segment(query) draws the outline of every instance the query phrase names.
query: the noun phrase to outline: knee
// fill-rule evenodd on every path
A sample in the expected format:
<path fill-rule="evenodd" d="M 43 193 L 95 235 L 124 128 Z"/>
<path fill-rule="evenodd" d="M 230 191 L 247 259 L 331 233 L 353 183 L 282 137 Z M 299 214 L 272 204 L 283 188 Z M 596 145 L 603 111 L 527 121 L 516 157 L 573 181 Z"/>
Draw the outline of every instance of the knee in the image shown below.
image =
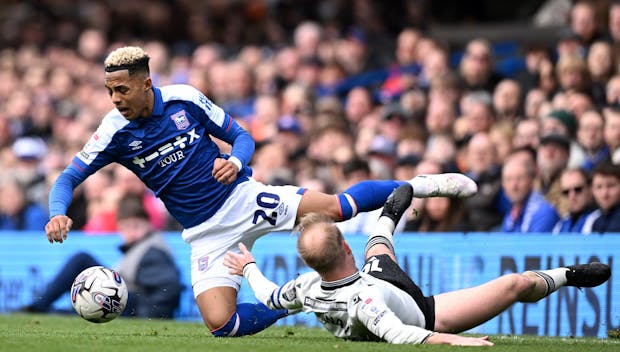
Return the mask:
<path fill-rule="evenodd" d="M 509 279 L 510 285 L 509 292 L 513 292 L 517 299 L 527 295 L 535 289 L 536 285 L 536 281 L 531 277 L 527 275 L 514 273 L 515 274 L 509 274 L 507 275 Z"/>
<path fill-rule="evenodd" d="M 205 325 L 210 331 L 214 336 L 224 336 L 220 332 L 224 331 L 228 323 L 232 321 L 236 314 L 234 311 L 229 313 L 218 312 L 218 314 L 203 314 L 203 321 Z"/>

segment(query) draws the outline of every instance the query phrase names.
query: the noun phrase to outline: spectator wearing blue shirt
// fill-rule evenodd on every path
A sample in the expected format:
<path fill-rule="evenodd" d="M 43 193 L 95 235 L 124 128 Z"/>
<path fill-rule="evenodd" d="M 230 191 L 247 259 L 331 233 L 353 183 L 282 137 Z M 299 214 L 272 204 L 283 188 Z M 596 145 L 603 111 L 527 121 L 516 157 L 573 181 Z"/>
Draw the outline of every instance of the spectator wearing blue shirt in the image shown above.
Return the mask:
<path fill-rule="evenodd" d="M 553 233 L 590 233 L 592 229 L 592 225 L 598 214 L 593 198 L 588 175 L 583 168 L 572 168 L 563 171 L 560 178 L 560 184 L 562 197 L 562 201 L 568 209 L 568 213 L 561 218 L 553 229 Z"/>
<path fill-rule="evenodd" d="M 543 232 L 550 232 L 559 219 L 559 215 L 553 206 L 546 200 L 542 194 L 534 190 L 534 183 L 536 176 L 536 166 L 533 154 L 525 149 L 520 149 L 513 153 L 507 158 L 502 171 L 502 186 L 505 194 L 511 204 L 511 209 L 504 217 L 502 225 L 502 231 L 507 232 L 520 232 L 524 233 Z"/>
<path fill-rule="evenodd" d="M 39 231 L 46 225 L 48 218 L 47 211 L 40 205 L 36 203 L 28 201 L 25 191 L 17 180 L 11 177 L 8 177 L 0 182 L 0 230 L 22 230 Z"/>
<path fill-rule="evenodd" d="M 611 162 L 604 162 L 596 166 L 593 172 L 592 183 L 592 191 L 597 204 L 598 204 L 601 215 L 595 221 L 592 228 L 592 233 L 620 232 L 620 165 L 609 163 Z"/>

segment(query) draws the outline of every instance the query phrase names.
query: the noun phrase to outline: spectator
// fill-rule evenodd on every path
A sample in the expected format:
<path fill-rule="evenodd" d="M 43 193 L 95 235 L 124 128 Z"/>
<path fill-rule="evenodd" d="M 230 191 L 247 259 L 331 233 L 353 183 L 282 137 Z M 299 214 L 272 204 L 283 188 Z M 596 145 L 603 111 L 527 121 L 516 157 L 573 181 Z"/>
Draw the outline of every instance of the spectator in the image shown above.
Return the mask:
<path fill-rule="evenodd" d="M 439 45 L 434 45 L 429 48 L 430 50 L 424 55 L 420 74 L 418 75 L 417 86 L 424 90 L 428 90 L 432 81 L 437 78 L 444 76 L 452 72 L 449 60 L 449 54 L 445 48 L 443 48 Z"/>
<path fill-rule="evenodd" d="M 516 78 L 524 92 L 528 92 L 535 89 L 539 89 L 542 91 L 541 82 L 544 78 L 540 76 L 543 65 L 551 65 L 551 52 L 545 44 L 537 43 L 530 43 L 525 48 L 525 66 L 524 70 L 518 72 Z"/>
<path fill-rule="evenodd" d="M 323 36 L 323 30 L 320 24 L 312 21 L 304 21 L 295 28 L 293 38 L 294 44 L 297 51 L 302 59 L 314 58 L 318 57 L 318 49 Z"/>
<path fill-rule="evenodd" d="M 615 55 L 611 44 L 606 41 L 600 40 L 593 43 L 591 46 L 587 56 L 587 66 L 590 78 L 591 78 L 591 88 L 590 92 L 594 102 L 599 109 L 606 105 L 606 94 L 605 89 L 609 80 L 616 71 Z"/>
<path fill-rule="evenodd" d="M 444 133 L 449 133 L 451 131 L 456 119 L 456 107 L 450 101 L 441 99 L 434 99 L 429 102 L 425 117 L 425 128 L 427 132 L 431 134 Z"/>
<path fill-rule="evenodd" d="M 535 183 L 535 189 L 542 194 L 551 205 L 562 214 L 565 210 L 561 201 L 562 197 L 560 183 L 560 176 L 562 172 L 567 166 L 570 150 L 570 143 L 569 139 L 561 135 L 555 134 L 549 134 L 541 138 L 536 157 L 538 176 Z"/>
<path fill-rule="evenodd" d="M 488 132 L 496 120 L 493 109 L 492 95 L 484 91 L 475 91 L 464 95 L 461 100 L 461 108 L 462 116 L 458 119 L 463 119 L 466 123 L 466 133 L 471 134 L 479 132 Z"/>
<path fill-rule="evenodd" d="M 581 37 L 571 29 L 561 30 L 559 37 L 555 43 L 555 53 L 558 59 L 568 57 L 574 57 L 583 59 L 585 58 L 587 49 Z"/>
<path fill-rule="evenodd" d="M 480 132 L 472 136 L 467 146 L 466 157 L 468 168 L 467 175 L 477 183 L 479 192 L 464 201 L 465 209 L 465 218 L 473 231 L 487 231 L 499 228 L 502 222 L 503 214 L 499 205 L 500 201 L 501 185 L 501 170 L 496 158 L 496 150 L 492 141 L 488 133 Z"/>
<path fill-rule="evenodd" d="M 613 0 L 615 1 L 610 1 L 608 13 L 608 26 L 607 31 L 608 31 L 607 35 L 614 45 L 620 43 L 620 2 Z"/>
<path fill-rule="evenodd" d="M 254 115 L 249 118 L 249 131 L 254 139 L 259 143 L 264 142 L 274 137 L 277 132 L 277 122 L 280 115 L 280 111 L 278 99 L 276 97 L 269 95 L 259 95 L 254 102 Z"/>
<path fill-rule="evenodd" d="M 605 124 L 604 129 L 604 139 L 607 146 L 609 150 L 612 163 L 616 164 L 620 164 L 620 109 L 613 107 L 604 109 Z"/>
<path fill-rule="evenodd" d="M 568 163 L 568 167 L 580 167 L 582 160 L 582 152 L 576 140 L 574 140 L 577 128 L 577 121 L 575 115 L 570 111 L 562 109 L 553 109 L 541 119 L 540 132 L 541 136 L 552 134 L 564 136 L 570 140 L 570 158 Z"/>
<path fill-rule="evenodd" d="M 528 146 L 534 149 L 538 148 L 539 144 L 539 134 L 540 125 L 538 121 L 534 119 L 524 119 L 518 121 L 515 128 L 515 132 L 512 141 L 512 146 L 515 148 L 519 148 L 523 147 Z"/>
<path fill-rule="evenodd" d="M 581 38 L 587 48 L 596 40 L 600 38 L 602 28 L 598 28 L 600 22 L 597 17 L 596 9 L 592 2 L 586 1 L 576 1 L 571 9 L 570 16 L 570 27 L 573 32 Z"/>
<path fill-rule="evenodd" d="M 129 298 L 122 315 L 142 318 L 171 319 L 180 302 L 180 294 L 182 290 L 180 275 L 169 247 L 162 235 L 153 232 L 148 216 L 142 205 L 142 201 L 139 197 L 129 196 L 121 201 L 117 218 L 117 224 L 123 243 L 119 248 L 123 255 L 115 270 L 122 276 L 128 286 Z M 47 285 L 42 296 L 36 297 L 34 301 L 22 310 L 28 312 L 48 312 L 52 307 L 53 303 L 67 291 L 76 276 L 83 270 L 92 266 L 102 265 L 90 253 L 80 252 L 71 257 Z"/>
<path fill-rule="evenodd" d="M 565 136 L 570 139 L 574 138 L 575 134 L 576 134 L 577 122 L 575 115 L 570 111 L 562 109 L 554 109 L 545 114 L 540 120 L 541 135 L 554 134 L 560 134 Z"/>
<path fill-rule="evenodd" d="M 593 170 L 592 185 L 592 192 L 600 211 L 600 216 L 594 222 L 592 229 L 592 233 L 620 232 L 620 166 L 606 162 L 602 162 Z"/>
<path fill-rule="evenodd" d="M 524 150 L 517 150 L 510 155 L 504 165 L 502 172 L 502 184 L 503 190 L 511 205 L 510 211 L 505 215 L 502 226 L 502 232 L 518 232 L 522 233 L 543 232 L 550 232 L 559 219 L 557 212 L 545 199 L 542 194 L 534 190 L 534 183 L 536 175 L 536 170 L 535 157 L 530 151 Z"/>
<path fill-rule="evenodd" d="M 527 92 L 525 97 L 524 108 L 524 118 L 531 120 L 537 120 L 543 105 L 548 102 L 546 92 L 538 88 L 534 88 L 529 90 L 523 90 Z"/>
<path fill-rule="evenodd" d="M 307 142 L 304 136 L 304 132 L 300 124 L 296 118 L 292 116 L 281 116 L 277 122 L 277 133 L 273 138 L 284 147 L 286 151 L 286 155 L 291 163 L 298 158 L 305 153 Z"/>
<path fill-rule="evenodd" d="M 556 64 L 556 73 L 558 84 L 558 89 L 560 92 L 581 91 L 590 91 L 590 81 L 586 60 L 576 56 L 568 55 L 559 58 Z"/>
<path fill-rule="evenodd" d="M 578 124 L 577 135 L 577 142 L 581 148 L 584 160 L 581 166 L 588 171 L 593 170 L 596 165 L 600 162 L 609 158 L 609 150 L 604 140 L 604 119 L 601 113 L 595 110 L 591 110 L 584 113 L 580 119 Z"/>
<path fill-rule="evenodd" d="M 419 58 L 417 54 L 420 41 L 422 37 L 422 33 L 417 29 L 411 28 L 404 28 L 398 35 L 396 40 L 395 57 L 395 61 L 388 69 L 388 76 L 382 84 L 381 89 L 381 96 L 390 99 L 400 94 L 417 83 L 417 75 L 421 68 L 422 62 L 418 60 Z"/>
<path fill-rule="evenodd" d="M 421 161 L 421 157 L 415 154 L 409 154 L 402 156 L 398 157 L 396 161 L 396 165 L 394 171 L 394 178 L 397 180 L 407 180 L 415 177 L 416 173 L 416 168 L 420 161 Z"/>
<path fill-rule="evenodd" d="M 0 181 L 0 230 L 18 230 L 41 231 L 48 219 L 48 214 L 44 207 L 36 203 L 30 202 L 27 198 L 25 191 L 20 184 L 15 178 L 7 177 Z"/>
<path fill-rule="evenodd" d="M 522 94 L 521 87 L 517 81 L 512 79 L 503 79 L 498 83 L 493 92 L 493 104 L 494 114 L 497 120 L 507 120 L 513 122 L 517 120 L 521 116 Z"/>
<path fill-rule="evenodd" d="M 606 102 L 608 106 L 620 106 L 620 75 L 616 74 L 617 75 L 612 76 L 607 83 L 606 88 Z"/>
<path fill-rule="evenodd" d="M 494 145 L 496 154 L 497 163 L 501 165 L 512 151 L 512 141 L 514 137 L 514 128 L 512 123 L 502 122 L 498 122 L 493 125 L 489 131 L 489 135 Z"/>
<path fill-rule="evenodd" d="M 562 191 L 563 200 L 567 205 L 568 212 L 563 215 L 563 216 L 553 229 L 553 233 L 582 233 L 586 234 L 591 232 L 593 223 L 599 214 L 595 212 L 596 208 L 592 194 L 590 181 L 588 175 L 584 169 L 579 168 L 577 169 L 567 169 L 563 171 L 560 179 L 560 183 Z"/>
<path fill-rule="evenodd" d="M 396 146 L 395 142 L 381 134 L 378 134 L 373 138 L 369 147 L 367 157 L 372 177 L 378 179 L 389 179 L 393 178 L 393 172 L 396 161 Z"/>
<path fill-rule="evenodd" d="M 345 115 L 347 120 L 351 126 L 352 129 L 356 129 L 363 118 L 370 113 L 373 108 L 373 103 L 371 93 L 364 87 L 358 86 L 351 89 L 347 95 L 345 106 Z"/>
<path fill-rule="evenodd" d="M 469 41 L 466 46 L 463 56 L 459 65 L 459 74 L 462 86 L 464 90 L 469 91 L 483 90 L 490 94 L 494 91 L 496 85 L 500 82 L 503 77 L 494 70 L 494 64 L 492 56 L 491 45 L 487 40 L 481 38 L 477 38 Z"/>
<path fill-rule="evenodd" d="M 12 150 L 16 158 L 15 163 L 8 172 L 19 182 L 26 193 L 27 202 L 32 202 L 44 207 L 47 199 L 45 180 L 45 172 L 40 165 L 47 153 L 47 146 L 42 138 L 36 137 L 20 137 L 12 144 Z"/>

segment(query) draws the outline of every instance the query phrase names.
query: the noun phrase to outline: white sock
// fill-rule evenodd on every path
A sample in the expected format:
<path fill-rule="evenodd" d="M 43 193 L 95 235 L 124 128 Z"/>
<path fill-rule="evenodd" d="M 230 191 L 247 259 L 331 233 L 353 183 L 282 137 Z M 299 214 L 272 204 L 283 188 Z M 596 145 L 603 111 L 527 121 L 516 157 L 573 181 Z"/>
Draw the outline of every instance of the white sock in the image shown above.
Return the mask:
<path fill-rule="evenodd" d="M 532 272 L 541 277 L 546 282 L 547 286 L 546 296 L 554 292 L 558 289 L 563 286 L 567 283 L 566 274 L 568 270 L 567 268 L 554 268 L 556 269 L 542 270 L 533 270 Z"/>
<path fill-rule="evenodd" d="M 376 244 L 383 244 L 389 248 L 393 254 L 394 253 L 393 236 L 393 232 L 395 228 L 395 224 L 390 218 L 385 216 L 381 216 L 378 221 L 367 242 L 365 249 L 365 253 Z"/>

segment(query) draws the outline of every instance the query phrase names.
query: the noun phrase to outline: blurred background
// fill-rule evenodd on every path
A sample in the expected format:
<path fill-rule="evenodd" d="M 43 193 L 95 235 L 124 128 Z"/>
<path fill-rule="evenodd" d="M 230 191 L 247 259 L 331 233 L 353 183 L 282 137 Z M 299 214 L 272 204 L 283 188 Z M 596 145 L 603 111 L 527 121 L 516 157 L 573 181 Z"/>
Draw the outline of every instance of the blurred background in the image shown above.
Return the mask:
<path fill-rule="evenodd" d="M 405 234 L 464 233 L 542 232 L 544 248 L 559 248 L 550 232 L 563 232 L 562 218 L 571 233 L 597 232 L 573 221 L 592 212 L 617 213 L 620 191 L 611 196 L 590 192 L 590 174 L 602 162 L 617 166 L 620 161 L 620 3 L 613 0 L 526 0 L 518 1 L 400 0 L 387 1 L 357 0 L 197 0 L 84 0 L 0 1 L 0 231 L 10 242 L 0 258 L 19 258 L 0 263 L 0 312 L 13 310 L 42 292 L 41 278 L 49 279 L 69 252 L 49 251 L 43 237 L 49 187 L 91 136 L 104 115 L 113 108 L 103 84 L 103 59 L 111 50 L 124 45 L 141 45 L 151 57 L 150 66 L 154 85 L 192 84 L 225 110 L 253 135 L 257 146 L 251 165 L 256 180 L 272 184 L 293 184 L 327 192 L 338 192 L 363 179 L 409 179 L 420 173 L 463 172 L 478 182 L 480 193 L 468 200 L 416 200 L 397 230 Z M 174 236 L 175 256 L 186 261 L 186 250 L 178 237 L 180 227 L 155 196 L 130 172 L 112 164 L 93 175 L 77 188 L 69 212 L 78 234 L 69 250 L 98 250 L 93 243 L 109 246 L 98 258 L 116 259 L 117 236 L 101 236 L 118 233 L 116 218 L 119 201 L 131 195 L 141 198 L 152 228 Z M 596 247 L 584 255 L 567 251 L 538 253 L 533 247 L 510 248 L 515 270 L 564 263 L 563 253 L 570 253 L 566 263 L 588 259 L 612 260 L 619 247 L 614 238 L 612 245 Z M 535 170 L 527 187 L 515 190 L 502 181 L 503 166 L 513 152 L 526 149 Z M 524 196 L 536 193 L 549 211 L 537 218 L 554 219 L 547 227 L 528 229 L 514 226 L 514 209 L 522 209 Z M 340 226 L 347 237 L 367 233 L 377 216 L 362 214 Z M 483 240 L 464 255 L 482 271 L 485 262 L 476 256 L 486 248 Z M 183 317 L 197 317 L 190 291 L 184 293 Z M 584 236 L 561 238 L 566 248 L 583 248 Z M 283 262 L 294 273 L 298 266 L 293 252 Z M 500 252 L 486 269 L 507 263 Z M 612 329 L 618 318 L 604 305 Z M 568 170 L 579 169 L 584 173 L 561 177 Z M 43 262 L 34 264 L 28 255 L 35 253 Z M 34 239 L 47 247 L 31 248 Z M 498 275 L 490 270 L 484 278 Z M 231 146 L 220 144 L 225 153 Z"/>
<path fill-rule="evenodd" d="M 616 47 L 620 32 L 613 1 L 530 0 L 513 3 L 490 1 L 438 1 L 406 0 L 385 2 L 365 0 L 281 1 L 70 1 L 2 1 L 0 11 L 0 180 L 15 179 L 23 202 L 10 206 L 0 200 L 0 211 L 13 219 L 3 229 L 39 229 L 45 220 L 47 188 L 94 131 L 103 115 L 112 108 L 103 85 L 102 61 L 108 52 L 121 45 L 142 45 L 150 55 L 154 84 L 188 83 L 197 87 L 239 121 L 255 137 L 258 147 L 252 162 L 256 179 L 273 184 L 292 183 L 331 192 L 339 191 L 359 178 L 410 178 L 431 163 L 431 172 L 452 171 L 480 173 L 480 169 L 496 169 L 515 146 L 538 146 L 543 117 L 556 108 L 570 111 L 569 126 L 588 108 L 602 109 L 616 103 L 619 92 L 606 94 L 607 84 L 617 72 Z M 77 229 L 93 232 L 115 231 L 114 218 L 117 201 L 126 193 L 143 194 L 155 229 L 179 229 L 160 204 L 129 174 L 110 166 L 78 188 L 71 211 Z M 598 149 L 606 147 L 606 158 L 614 154 L 619 137 L 598 138 L 592 147 L 582 145 L 571 128 L 567 137 L 573 142 L 569 166 L 581 166 Z M 496 152 L 485 164 L 466 152 L 470 138 L 480 131 L 488 135 Z M 578 73 L 560 75 L 557 66 L 562 56 L 572 58 L 569 71 Z M 590 61 L 605 63 L 588 65 L 589 47 L 596 42 L 605 48 Z M 28 221 L 15 218 L 30 206 Z M 498 213 L 495 221 L 482 230 L 499 226 Z M 509 205 L 498 205 L 505 212 Z M 520 138 L 529 132 L 532 138 Z"/>

